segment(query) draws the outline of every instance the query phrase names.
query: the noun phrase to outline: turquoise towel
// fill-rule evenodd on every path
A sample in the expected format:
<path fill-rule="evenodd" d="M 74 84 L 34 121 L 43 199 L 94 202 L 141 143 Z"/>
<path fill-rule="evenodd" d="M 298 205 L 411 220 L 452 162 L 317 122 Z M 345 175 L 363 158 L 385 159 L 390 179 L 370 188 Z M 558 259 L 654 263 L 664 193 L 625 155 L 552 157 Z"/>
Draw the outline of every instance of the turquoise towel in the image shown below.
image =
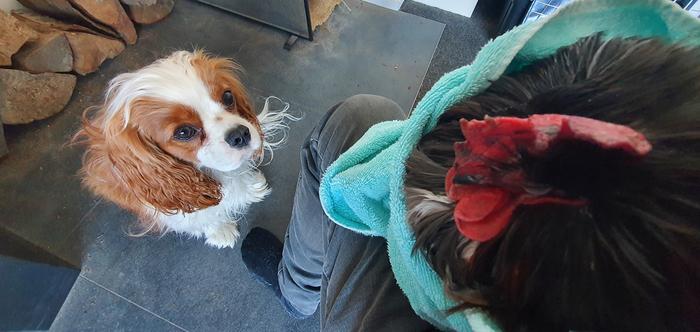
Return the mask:
<path fill-rule="evenodd" d="M 585 0 L 572 3 L 546 18 L 516 28 L 490 42 L 481 50 L 472 64 L 458 69 L 443 76 L 418 104 L 408 120 L 379 123 L 369 129 L 365 135 L 326 170 L 320 186 L 320 198 L 326 214 L 339 225 L 366 235 L 381 236 L 387 239 L 389 257 L 397 282 L 408 298 L 413 309 L 424 319 L 439 328 L 463 331 L 495 331 L 499 330 L 479 309 L 460 314 L 446 315 L 445 312 L 455 304 L 444 295 L 441 281 L 420 254 L 413 255 L 414 237 L 406 221 L 406 208 L 403 187 L 406 160 L 422 136 L 434 128 L 439 117 L 449 107 L 466 98 L 479 94 L 504 73 L 516 72 L 534 61 L 551 55 L 559 48 L 573 43 L 580 38 L 603 31 L 605 38 L 618 37 L 657 37 L 670 42 L 700 46 L 700 21 L 692 17 L 669 0 Z"/>

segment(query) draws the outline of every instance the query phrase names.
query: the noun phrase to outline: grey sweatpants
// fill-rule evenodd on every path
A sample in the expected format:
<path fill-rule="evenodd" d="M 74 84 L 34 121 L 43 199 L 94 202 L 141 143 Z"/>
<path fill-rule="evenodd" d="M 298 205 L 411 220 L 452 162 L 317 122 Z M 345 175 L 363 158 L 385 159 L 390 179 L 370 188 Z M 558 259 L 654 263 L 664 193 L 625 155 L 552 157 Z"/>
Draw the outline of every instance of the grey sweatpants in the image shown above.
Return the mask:
<path fill-rule="evenodd" d="M 383 97 L 368 95 L 356 95 L 330 109 L 308 136 L 300 151 L 301 169 L 296 189 L 291 220 L 284 241 L 283 257 L 279 265 L 278 278 L 282 294 L 299 312 L 309 315 L 314 313 L 320 305 L 321 330 L 336 331 L 423 331 L 433 329 L 428 323 L 420 319 L 412 310 L 407 299 L 396 283 L 388 259 L 386 243 L 383 238 L 364 236 L 336 225 L 324 214 L 318 196 L 319 182 L 326 168 L 342 153 L 355 143 L 373 124 L 388 120 L 403 119 L 405 115 L 397 104 Z"/>

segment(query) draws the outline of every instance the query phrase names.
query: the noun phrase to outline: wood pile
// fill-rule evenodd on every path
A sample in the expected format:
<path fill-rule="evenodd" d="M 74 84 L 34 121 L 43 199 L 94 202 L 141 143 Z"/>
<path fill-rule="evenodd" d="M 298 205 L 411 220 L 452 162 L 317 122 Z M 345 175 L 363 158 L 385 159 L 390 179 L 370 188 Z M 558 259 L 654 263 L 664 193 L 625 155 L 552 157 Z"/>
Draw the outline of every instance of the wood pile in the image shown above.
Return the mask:
<path fill-rule="evenodd" d="M 72 96 L 76 83 L 76 74 L 83 76 L 96 71 L 105 60 L 114 58 L 124 50 L 126 45 L 134 45 L 137 40 L 136 24 L 152 24 L 165 18 L 173 9 L 175 0 L 17 0 L 28 9 L 15 10 L 10 13 L 0 10 L 0 123 L 0 158 L 8 152 L 1 124 L 10 125 L 23 124 L 49 117 L 63 110 Z"/>
<path fill-rule="evenodd" d="M 309 0 L 309 7 L 312 30 L 314 30 L 328 20 L 336 6 L 338 6 L 343 0 Z"/>

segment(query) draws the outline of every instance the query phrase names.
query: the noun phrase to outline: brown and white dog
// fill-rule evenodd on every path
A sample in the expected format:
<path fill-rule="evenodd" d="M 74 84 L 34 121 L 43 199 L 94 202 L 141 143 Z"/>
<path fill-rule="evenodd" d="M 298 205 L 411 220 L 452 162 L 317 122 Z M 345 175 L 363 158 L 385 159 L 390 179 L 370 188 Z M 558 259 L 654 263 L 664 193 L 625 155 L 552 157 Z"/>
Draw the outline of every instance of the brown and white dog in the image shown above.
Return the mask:
<path fill-rule="evenodd" d="M 265 152 L 280 143 L 267 140 L 274 132 L 287 129 L 282 120 L 294 118 L 284 112 L 269 112 L 266 107 L 261 114 L 256 115 L 240 82 L 235 75 L 236 65 L 229 59 L 211 57 L 200 51 L 179 51 L 135 72 L 121 74 L 111 81 L 107 90 L 104 104 L 87 111 L 83 119 L 83 127 L 75 136 L 87 145 L 81 172 L 83 182 L 91 191 L 134 213 L 141 221 L 143 233 L 173 231 L 197 237 L 205 236 L 207 244 L 220 248 L 233 246 L 239 236 L 237 222 L 252 202 L 260 202 L 270 191 L 264 176 L 257 168 Z"/>

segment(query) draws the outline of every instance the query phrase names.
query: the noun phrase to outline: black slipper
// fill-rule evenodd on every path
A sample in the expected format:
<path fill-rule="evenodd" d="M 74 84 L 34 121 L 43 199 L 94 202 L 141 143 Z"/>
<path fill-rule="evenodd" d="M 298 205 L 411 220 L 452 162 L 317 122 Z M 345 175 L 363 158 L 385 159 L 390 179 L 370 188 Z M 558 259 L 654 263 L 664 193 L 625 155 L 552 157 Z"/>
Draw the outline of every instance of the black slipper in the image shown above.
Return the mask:
<path fill-rule="evenodd" d="M 272 289 L 274 293 L 288 314 L 295 319 L 304 319 L 310 317 L 310 315 L 305 315 L 292 306 L 282 295 L 280 289 L 278 281 L 278 267 L 282 257 L 282 243 L 270 232 L 261 228 L 256 227 L 251 230 L 243 241 L 241 247 L 241 253 L 244 264 L 255 280 Z"/>

